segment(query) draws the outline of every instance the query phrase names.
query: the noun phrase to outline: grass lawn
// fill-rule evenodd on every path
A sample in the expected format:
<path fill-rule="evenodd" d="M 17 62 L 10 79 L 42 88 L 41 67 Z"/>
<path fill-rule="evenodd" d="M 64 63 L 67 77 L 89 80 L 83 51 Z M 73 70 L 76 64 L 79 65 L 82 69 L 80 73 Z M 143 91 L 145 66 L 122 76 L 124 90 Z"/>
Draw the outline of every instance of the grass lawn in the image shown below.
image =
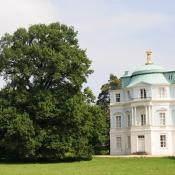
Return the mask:
<path fill-rule="evenodd" d="M 38 164 L 40 163 L 32 164 L 10 164 L 0 163 L 0 175 L 175 175 L 175 158 L 119 158 L 95 158 L 91 161 L 85 161 L 69 163 L 60 163 Z"/>

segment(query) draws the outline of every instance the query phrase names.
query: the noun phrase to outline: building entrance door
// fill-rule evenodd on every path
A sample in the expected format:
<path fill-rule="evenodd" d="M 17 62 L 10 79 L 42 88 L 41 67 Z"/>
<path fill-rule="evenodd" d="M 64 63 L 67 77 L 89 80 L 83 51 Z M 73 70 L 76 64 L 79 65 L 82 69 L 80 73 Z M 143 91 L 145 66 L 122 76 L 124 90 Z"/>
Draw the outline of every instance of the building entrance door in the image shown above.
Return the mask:
<path fill-rule="evenodd" d="M 138 143 L 137 146 L 138 144 L 137 152 L 145 152 L 145 139 L 144 135 L 139 135 L 138 138 Z"/>

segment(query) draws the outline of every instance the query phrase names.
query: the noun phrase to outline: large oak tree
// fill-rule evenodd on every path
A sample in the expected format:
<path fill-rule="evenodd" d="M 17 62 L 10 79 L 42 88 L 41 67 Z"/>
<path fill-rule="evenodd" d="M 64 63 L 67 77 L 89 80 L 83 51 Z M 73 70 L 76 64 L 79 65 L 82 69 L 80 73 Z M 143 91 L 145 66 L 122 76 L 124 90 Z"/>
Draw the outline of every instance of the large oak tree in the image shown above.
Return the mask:
<path fill-rule="evenodd" d="M 106 124 L 102 117 L 103 113 L 99 107 L 92 104 L 94 98 L 89 89 L 82 90 L 83 83 L 86 83 L 87 76 L 93 72 L 90 68 L 91 62 L 87 57 L 85 51 L 80 48 L 77 38 L 77 32 L 75 32 L 73 27 L 69 27 L 58 23 L 53 23 L 49 25 L 39 24 L 41 25 L 32 25 L 29 29 L 21 28 L 17 29 L 13 34 L 7 34 L 2 37 L 0 41 L 0 74 L 6 82 L 6 85 L 0 90 L 0 159 L 35 160 L 40 160 L 55 161 L 69 157 L 82 159 L 87 159 L 91 158 L 94 145 L 97 142 L 103 142 L 103 135 L 106 130 Z"/>

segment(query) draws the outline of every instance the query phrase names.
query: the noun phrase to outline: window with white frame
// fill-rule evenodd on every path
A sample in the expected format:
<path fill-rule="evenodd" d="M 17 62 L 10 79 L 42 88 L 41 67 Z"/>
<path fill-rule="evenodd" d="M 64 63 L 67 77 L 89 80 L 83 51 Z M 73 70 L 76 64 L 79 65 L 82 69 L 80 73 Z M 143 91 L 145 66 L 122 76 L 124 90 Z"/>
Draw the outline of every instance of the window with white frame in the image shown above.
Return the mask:
<path fill-rule="evenodd" d="M 165 98 L 166 96 L 166 91 L 165 87 L 161 87 L 159 88 L 160 98 Z"/>
<path fill-rule="evenodd" d="M 141 126 L 147 125 L 146 124 L 146 118 L 145 114 L 141 114 Z"/>
<path fill-rule="evenodd" d="M 147 94 L 146 89 L 140 89 L 140 98 L 142 99 L 147 98 Z"/>
<path fill-rule="evenodd" d="M 131 137 L 129 135 L 127 138 L 128 145 L 127 143 L 128 148 L 131 148 Z"/>
<path fill-rule="evenodd" d="M 118 151 L 121 151 L 122 147 L 121 137 L 119 136 L 117 136 L 116 139 L 116 147 Z"/>
<path fill-rule="evenodd" d="M 120 102 L 120 94 L 118 94 L 120 93 L 116 94 L 116 102 Z"/>
<path fill-rule="evenodd" d="M 159 114 L 160 118 L 160 124 L 161 126 L 165 126 L 166 124 L 166 114 L 163 112 L 162 112 Z"/>
<path fill-rule="evenodd" d="M 160 147 L 163 148 L 167 147 L 167 139 L 165 134 L 161 134 L 163 135 L 160 135 Z"/>
<path fill-rule="evenodd" d="M 130 127 L 131 125 L 131 117 L 129 113 L 127 116 L 127 126 Z"/>
<path fill-rule="evenodd" d="M 116 116 L 116 128 L 121 128 L 121 116 Z"/>

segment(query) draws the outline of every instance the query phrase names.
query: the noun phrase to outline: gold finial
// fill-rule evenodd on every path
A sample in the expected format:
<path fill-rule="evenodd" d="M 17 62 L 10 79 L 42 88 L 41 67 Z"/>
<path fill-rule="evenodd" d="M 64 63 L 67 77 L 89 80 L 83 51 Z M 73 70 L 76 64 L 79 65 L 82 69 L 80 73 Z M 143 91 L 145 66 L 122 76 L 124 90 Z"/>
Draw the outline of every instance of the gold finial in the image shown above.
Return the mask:
<path fill-rule="evenodd" d="M 147 57 L 147 61 L 146 65 L 149 64 L 153 64 L 152 59 L 152 50 L 150 49 L 146 51 Z"/>

